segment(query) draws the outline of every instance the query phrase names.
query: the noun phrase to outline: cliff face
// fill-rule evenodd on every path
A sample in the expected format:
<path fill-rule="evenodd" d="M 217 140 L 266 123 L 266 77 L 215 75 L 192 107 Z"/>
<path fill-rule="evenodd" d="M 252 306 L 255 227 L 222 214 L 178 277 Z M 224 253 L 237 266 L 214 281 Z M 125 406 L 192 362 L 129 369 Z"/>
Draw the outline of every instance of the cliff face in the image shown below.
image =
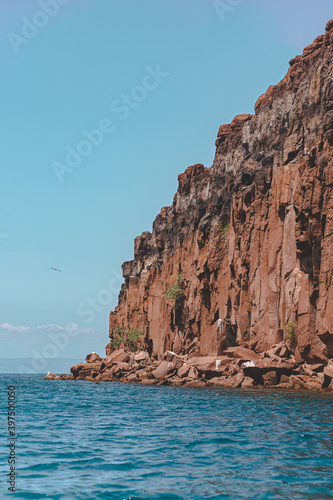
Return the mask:
<path fill-rule="evenodd" d="M 164 207 L 153 223 L 153 230 L 135 238 L 134 260 L 123 264 L 124 283 L 120 292 L 118 306 L 110 315 L 110 338 L 118 325 L 139 328 L 145 335 L 149 353 L 160 360 L 167 349 L 179 354 L 218 355 L 227 347 L 236 343 L 263 352 L 284 338 L 283 327 L 291 321 L 294 325 L 297 343 L 296 360 L 313 363 L 333 357 L 333 286 L 332 279 L 333 257 L 333 65 L 333 20 L 327 24 L 325 35 L 319 37 L 290 63 L 289 71 L 283 80 L 260 97 L 255 106 L 255 115 L 242 115 L 235 117 L 231 124 L 221 126 L 218 133 L 214 163 L 209 169 L 199 164 L 190 167 L 178 177 L 179 186 L 171 207 Z M 176 278 L 184 294 L 175 308 L 164 296 Z M 112 351 L 108 344 L 107 355 Z"/>

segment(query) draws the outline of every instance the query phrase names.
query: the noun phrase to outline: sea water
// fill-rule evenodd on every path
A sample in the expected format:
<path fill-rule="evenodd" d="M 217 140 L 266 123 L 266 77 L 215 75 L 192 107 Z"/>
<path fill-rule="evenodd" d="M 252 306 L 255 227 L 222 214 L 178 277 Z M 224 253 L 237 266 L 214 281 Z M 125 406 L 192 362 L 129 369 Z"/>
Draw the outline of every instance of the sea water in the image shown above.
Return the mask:
<path fill-rule="evenodd" d="M 1 473 L 0 498 L 27 499 L 102 499 L 121 500 L 282 499 L 333 499 L 333 395 L 329 393 L 296 392 L 277 390 L 231 390 L 220 388 L 196 388 L 153 386 L 107 382 L 96 384 L 86 381 L 44 381 L 40 375 L 0 375 L 1 397 Z M 7 475 L 9 471 L 8 457 L 7 386 L 15 386 L 16 398 L 15 421 L 17 437 L 15 444 L 15 494 L 8 491 Z"/>

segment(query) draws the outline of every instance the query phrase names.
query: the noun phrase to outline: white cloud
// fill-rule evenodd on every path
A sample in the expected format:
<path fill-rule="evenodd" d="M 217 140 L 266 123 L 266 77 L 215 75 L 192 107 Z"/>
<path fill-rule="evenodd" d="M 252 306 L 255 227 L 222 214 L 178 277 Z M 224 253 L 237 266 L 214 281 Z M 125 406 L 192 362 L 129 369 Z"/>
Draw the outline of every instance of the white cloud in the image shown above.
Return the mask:
<path fill-rule="evenodd" d="M 8 323 L 0 324 L 0 332 L 2 331 L 6 333 L 19 334 L 23 334 L 27 333 L 34 334 L 42 334 L 53 333 L 62 331 L 72 333 L 87 335 L 97 334 L 97 331 L 93 328 L 89 328 L 85 327 L 81 328 L 75 323 L 70 323 L 65 326 L 66 327 L 62 326 L 53 324 L 49 325 L 27 326 L 21 326 L 23 325 L 15 326 Z"/>
<path fill-rule="evenodd" d="M 4 323 L 0 325 L 0 328 L 6 330 L 10 332 L 17 333 L 26 333 L 31 331 L 31 327 L 21 326 L 14 326 L 8 323 Z"/>
<path fill-rule="evenodd" d="M 38 330 L 57 331 L 61 331 L 65 329 L 64 327 L 57 325 L 42 325 L 35 327 Z"/>

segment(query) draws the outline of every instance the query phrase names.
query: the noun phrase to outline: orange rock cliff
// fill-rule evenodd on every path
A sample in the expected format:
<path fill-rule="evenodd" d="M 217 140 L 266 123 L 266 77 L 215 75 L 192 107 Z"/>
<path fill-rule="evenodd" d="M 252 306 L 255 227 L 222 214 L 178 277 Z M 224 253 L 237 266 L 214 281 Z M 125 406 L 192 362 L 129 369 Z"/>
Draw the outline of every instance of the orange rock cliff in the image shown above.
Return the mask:
<path fill-rule="evenodd" d="M 134 259 L 122 265 L 124 281 L 116 309 L 110 313 L 109 330 L 110 341 L 103 359 L 93 352 L 86 357 L 86 362 L 71 366 L 71 376 L 47 374 L 46 379 L 68 379 L 134 382 L 196 386 L 253 387 L 267 386 L 284 388 L 333 389 L 333 191 L 333 19 L 327 23 L 325 34 L 304 49 L 303 54 L 291 60 L 287 75 L 278 85 L 272 86 L 256 102 L 254 115 L 238 115 L 230 124 L 221 126 L 218 132 L 214 162 L 209 169 L 200 164 L 193 165 L 178 177 L 179 185 L 171 206 L 163 208 L 154 221 L 152 232 L 145 232 L 135 239 Z M 119 342 L 119 327 L 127 330 L 127 337 Z M 128 329 L 136 330 L 129 343 Z M 138 343 L 135 334 L 142 334 Z"/>
<path fill-rule="evenodd" d="M 284 325 L 293 322 L 297 339 L 296 358 L 309 362 L 326 361 L 333 356 L 333 286 L 332 279 L 333 257 L 333 194 L 332 190 L 333 142 L 333 20 L 327 24 L 325 33 L 304 49 L 303 55 L 291 60 L 288 73 L 278 85 L 272 86 L 256 102 L 254 115 L 238 115 L 230 124 L 221 126 L 218 133 L 215 158 L 211 169 L 197 163 L 178 176 L 179 186 L 171 207 L 163 207 L 153 224 L 152 233 L 146 231 L 135 239 L 133 260 L 122 265 L 125 281 L 120 291 L 118 307 L 110 313 L 109 332 L 111 339 L 117 326 L 137 327 L 144 333 L 150 355 L 159 360 L 167 349 L 181 355 L 192 350 L 201 355 L 218 355 L 230 344 L 246 345 L 259 352 L 267 350 L 284 338 Z M 182 303 L 175 308 L 164 296 L 181 272 Z"/>

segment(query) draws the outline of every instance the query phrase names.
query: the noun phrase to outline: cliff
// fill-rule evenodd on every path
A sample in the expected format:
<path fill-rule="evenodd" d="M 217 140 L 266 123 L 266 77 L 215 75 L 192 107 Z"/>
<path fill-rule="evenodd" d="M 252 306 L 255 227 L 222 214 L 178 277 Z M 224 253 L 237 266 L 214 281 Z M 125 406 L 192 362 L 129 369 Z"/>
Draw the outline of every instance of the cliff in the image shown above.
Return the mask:
<path fill-rule="evenodd" d="M 213 165 L 209 169 L 200 164 L 193 165 L 178 177 L 179 185 L 171 207 L 163 207 L 153 224 L 152 232 L 145 232 L 135 239 L 134 259 L 122 265 L 125 280 L 120 292 L 118 306 L 110 314 L 109 333 L 111 340 L 106 347 L 106 358 L 93 353 L 87 355 L 86 362 L 71 366 L 71 376 L 47 374 L 46 378 L 51 380 L 68 379 L 133 382 L 195 386 L 305 388 L 314 390 L 333 389 L 333 278 L 333 19 L 327 23 L 325 35 L 319 37 L 291 62 L 287 75 L 278 85 L 272 86 L 256 102 L 254 115 L 240 115 L 219 128 Z"/>
<path fill-rule="evenodd" d="M 118 307 L 110 313 L 109 334 L 112 338 L 117 327 L 128 325 L 143 332 L 149 354 L 154 359 L 161 359 L 167 349 L 179 355 L 219 355 L 229 346 L 236 345 L 249 347 L 259 353 L 266 351 L 285 337 L 284 327 L 290 322 L 296 339 L 295 356 L 297 362 L 325 363 L 333 356 L 333 313 L 330 307 L 333 296 L 332 272 L 333 262 L 333 198 L 332 194 L 333 120 L 333 20 L 327 24 L 325 33 L 304 49 L 303 54 L 290 61 L 288 73 L 278 85 L 272 86 L 256 102 L 254 115 L 237 115 L 230 124 L 221 126 L 218 132 L 215 158 L 211 169 L 197 163 L 178 176 L 179 185 L 171 206 L 163 208 L 154 221 L 152 232 L 145 232 L 135 239 L 133 260 L 122 265 L 125 282 L 120 291 Z M 165 295 L 173 283 L 178 283 L 182 291 L 181 301 L 174 308 L 172 301 L 166 300 Z M 107 355 L 113 351 L 108 343 Z"/>

